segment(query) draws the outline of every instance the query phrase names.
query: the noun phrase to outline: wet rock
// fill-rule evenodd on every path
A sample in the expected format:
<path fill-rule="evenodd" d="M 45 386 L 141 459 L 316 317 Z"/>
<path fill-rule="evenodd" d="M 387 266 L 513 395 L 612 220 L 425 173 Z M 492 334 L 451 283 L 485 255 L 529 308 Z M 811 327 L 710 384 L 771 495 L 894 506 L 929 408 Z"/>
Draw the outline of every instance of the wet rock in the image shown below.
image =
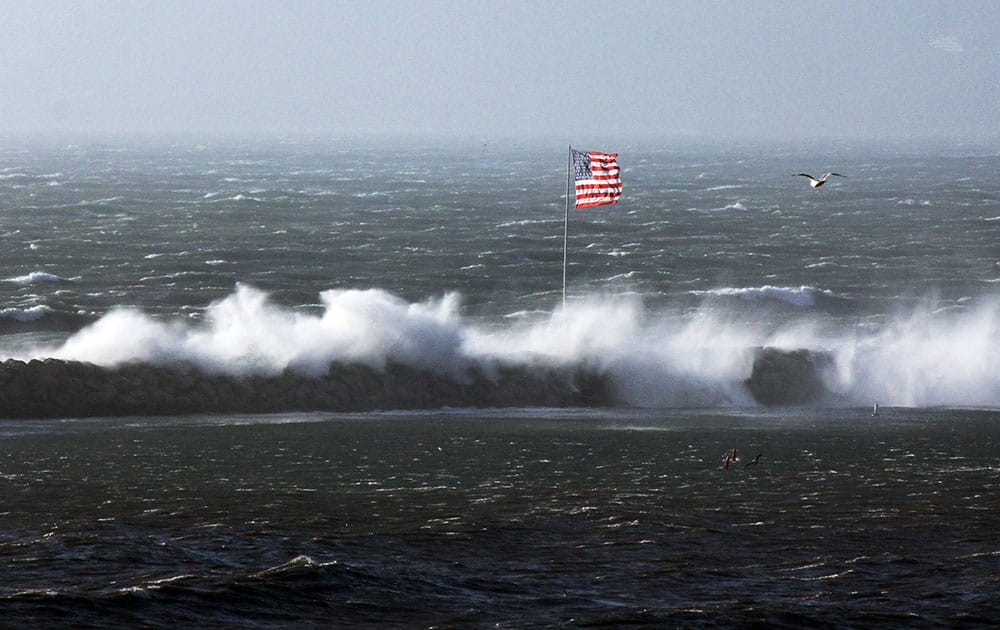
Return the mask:
<path fill-rule="evenodd" d="M 751 376 L 744 382 L 755 399 L 760 404 L 774 406 L 801 405 L 820 402 L 829 397 L 830 393 L 824 382 L 824 373 L 833 366 L 833 359 L 828 353 L 805 350 L 788 351 L 767 347 L 756 349 Z"/>
<path fill-rule="evenodd" d="M 232 376 L 207 373 L 191 365 L 158 366 L 145 364 L 128 364 L 107 368 L 86 363 L 50 359 L 25 363 L 9 360 L 0 365 L 0 418 L 75 417 L 109 415 L 162 415 L 214 412 L 359 411 L 382 409 L 423 409 L 443 407 L 554 406 L 612 405 L 613 401 L 604 376 L 590 369 L 508 366 L 488 375 L 475 367 L 458 379 L 437 373 L 392 363 L 380 371 L 364 365 L 332 364 L 322 376 L 309 376 L 289 370 L 274 376 Z"/>

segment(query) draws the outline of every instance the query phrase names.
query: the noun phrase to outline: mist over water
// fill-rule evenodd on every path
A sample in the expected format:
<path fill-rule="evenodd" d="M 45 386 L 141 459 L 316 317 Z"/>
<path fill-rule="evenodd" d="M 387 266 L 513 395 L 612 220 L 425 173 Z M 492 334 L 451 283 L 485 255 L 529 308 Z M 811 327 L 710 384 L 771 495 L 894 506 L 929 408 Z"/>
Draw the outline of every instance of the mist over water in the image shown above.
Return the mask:
<path fill-rule="evenodd" d="M 642 142 L 581 147 L 620 152 L 625 193 L 620 205 L 570 212 L 566 307 L 562 306 L 564 151 L 537 143 L 326 140 L 261 143 L 0 144 L 0 359 L 74 359 L 122 369 L 53 362 L 0 364 L 0 561 L 0 618 L 16 626 L 455 626 L 897 626 L 988 627 L 995 619 L 997 450 L 1000 446 L 1000 194 L 997 150 L 977 146 L 711 145 Z M 745 382 L 768 355 L 760 347 L 810 351 L 830 396 L 811 406 L 759 406 Z M 795 172 L 834 169 L 849 176 L 813 190 Z M 289 413 L 323 397 L 323 412 Z"/>
<path fill-rule="evenodd" d="M 139 361 L 162 365 L 193 363 L 212 373 L 274 375 L 286 370 L 319 375 L 334 361 L 381 368 L 391 361 L 459 377 L 467 367 L 505 364 L 590 365 L 610 375 L 622 401 L 639 406 L 741 406 L 753 403 L 744 386 L 757 346 L 824 351 L 835 360 L 824 381 L 840 404 L 1000 406 L 1000 301 L 996 290 L 1000 274 L 1000 193 L 991 180 L 967 176 L 997 168 L 997 154 L 974 147 L 913 148 L 827 147 L 823 160 L 849 176 L 815 191 L 791 175 L 816 158 L 804 149 L 773 146 L 673 148 L 644 144 L 619 148 L 627 192 L 620 205 L 570 212 L 568 308 L 560 308 L 563 175 L 559 153 L 483 144 L 360 145 L 345 142 L 200 146 L 37 146 L 30 153 L 0 149 L 4 179 L 0 239 L 10 258 L 0 289 L 3 357 L 71 359 L 109 365 Z"/>
<path fill-rule="evenodd" d="M 827 386 L 846 404 L 866 404 L 873 401 L 902 406 L 946 405 L 1000 407 L 1000 301 L 994 300 L 962 312 L 932 313 L 926 305 L 868 332 L 840 329 L 803 316 L 774 327 L 765 321 L 752 322 L 706 307 L 689 314 L 648 311 L 638 296 L 594 296 L 575 301 L 565 311 L 558 309 L 534 320 L 487 327 L 462 316 L 460 295 L 454 294 L 414 304 L 381 290 L 330 290 L 321 294 L 322 312 L 312 313 L 277 306 L 260 290 L 240 285 L 233 294 L 207 307 L 201 322 L 171 319 L 162 322 L 134 309 L 116 309 L 55 347 L 35 349 L 29 357 L 70 359 L 105 365 L 140 362 L 162 365 L 193 363 L 211 373 L 277 375 L 286 369 L 305 374 L 323 374 L 331 363 L 360 363 L 380 370 L 393 361 L 459 378 L 473 364 L 487 371 L 497 364 L 588 365 L 610 374 L 620 397 L 629 404 L 648 407 L 753 405 L 742 383 L 749 375 L 754 347 L 825 350 L 836 360 L 826 377 Z"/>

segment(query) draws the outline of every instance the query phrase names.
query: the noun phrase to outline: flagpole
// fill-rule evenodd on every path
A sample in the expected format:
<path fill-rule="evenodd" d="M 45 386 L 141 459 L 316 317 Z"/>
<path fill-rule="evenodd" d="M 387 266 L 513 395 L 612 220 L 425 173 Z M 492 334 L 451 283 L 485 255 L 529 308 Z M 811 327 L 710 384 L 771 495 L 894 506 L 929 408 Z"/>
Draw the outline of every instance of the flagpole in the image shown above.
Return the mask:
<path fill-rule="evenodd" d="M 568 151 L 567 167 L 566 186 L 564 229 L 564 246 L 563 259 L 562 282 L 562 308 L 564 315 L 566 308 L 566 280 L 567 276 L 568 224 L 569 209 L 570 187 L 570 180 L 572 168 L 572 148 L 570 144 Z"/>

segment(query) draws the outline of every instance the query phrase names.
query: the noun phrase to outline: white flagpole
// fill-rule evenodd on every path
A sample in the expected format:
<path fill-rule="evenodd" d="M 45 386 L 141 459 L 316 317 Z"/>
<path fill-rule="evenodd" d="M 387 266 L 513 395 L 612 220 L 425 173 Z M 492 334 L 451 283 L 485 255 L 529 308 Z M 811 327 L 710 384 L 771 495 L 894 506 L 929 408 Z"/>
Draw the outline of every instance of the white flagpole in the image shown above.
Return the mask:
<path fill-rule="evenodd" d="M 569 212 L 570 183 L 572 172 L 572 148 L 570 144 L 568 153 L 567 170 L 567 181 L 565 207 L 564 230 L 563 275 L 562 276 L 563 283 L 562 290 L 562 308 L 564 315 L 566 308 L 566 289 L 567 267 L 568 220 Z"/>

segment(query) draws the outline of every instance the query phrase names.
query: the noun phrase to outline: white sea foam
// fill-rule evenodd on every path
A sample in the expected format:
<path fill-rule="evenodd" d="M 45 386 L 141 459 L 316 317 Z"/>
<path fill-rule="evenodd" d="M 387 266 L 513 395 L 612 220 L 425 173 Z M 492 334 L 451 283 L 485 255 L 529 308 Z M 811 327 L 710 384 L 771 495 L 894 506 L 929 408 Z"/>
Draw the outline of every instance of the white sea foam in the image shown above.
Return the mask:
<path fill-rule="evenodd" d="M 730 287 L 708 290 L 691 291 L 691 295 L 718 297 L 736 297 L 744 300 L 753 301 L 764 299 L 779 300 L 798 306 L 813 306 L 818 295 L 834 297 L 833 291 L 808 286 L 792 287 L 782 287 L 766 285 L 761 287 L 737 288 Z"/>
<path fill-rule="evenodd" d="M 862 336 L 845 336 L 837 340 L 834 346 L 838 369 L 838 381 L 835 386 L 856 400 L 877 400 L 905 406 L 946 405 L 1000 407 L 1000 299 L 992 299 L 968 310 L 940 312 L 929 303 L 897 317 L 882 329 Z"/>
<path fill-rule="evenodd" d="M 57 283 L 70 282 L 71 280 L 63 278 L 57 275 L 47 272 L 39 271 L 35 271 L 26 275 L 8 278 L 3 281 L 24 285 L 42 283 Z"/>
<path fill-rule="evenodd" d="M 827 385 L 847 401 L 865 405 L 876 399 L 884 405 L 960 405 L 1000 408 L 1000 297 L 957 312 L 935 313 L 930 303 L 875 330 L 833 329 L 808 317 L 776 327 L 766 321 L 747 323 L 746 311 L 706 306 L 692 315 L 665 311 L 650 312 L 639 295 L 595 296 L 572 302 L 566 311 L 557 310 L 530 317 L 511 317 L 487 327 L 470 323 L 461 316 L 461 299 L 456 293 L 414 304 L 381 290 L 332 290 L 321 293 L 322 312 L 305 312 L 272 304 L 265 292 L 239 285 L 234 293 L 208 307 L 202 324 L 186 320 L 160 321 L 134 309 L 116 309 L 56 347 L 33 350 L 28 358 L 56 357 L 112 365 L 135 360 L 165 365 L 177 361 L 195 362 L 211 372 L 276 374 L 288 368 L 311 374 L 324 372 L 331 362 L 357 362 L 379 369 L 390 360 L 459 377 L 473 363 L 489 370 L 501 363 L 561 365 L 587 364 L 609 374 L 623 401 L 640 406 L 753 405 L 743 381 L 750 376 L 756 346 L 829 351 L 835 364 Z"/>
<path fill-rule="evenodd" d="M 0 317 L 6 317 L 21 322 L 27 322 L 37 320 L 52 312 L 51 308 L 45 305 L 37 305 L 29 308 L 8 308 L 0 309 Z"/>
<path fill-rule="evenodd" d="M 204 326 L 193 326 L 184 321 L 161 322 L 133 309 L 115 309 L 71 338 L 61 347 L 52 350 L 49 356 L 112 365 L 135 360 L 161 364 L 188 360 L 215 372 L 275 374 L 289 367 L 311 373 L 323 372 L 331 361 L 358 362 L 381 368 L 389 359 L 425 368 L 449 371 L 460 367 L 461 328 L 457 316 L 458 295 L 420 304 L 410 304 L 381 290 L 325 291 L 321 296 L 325 312 L 320 316 L 296 312 L 273 305 L 265 293 L 247 286 L 239 286 L 233 294 L 207 307 Z"/>

